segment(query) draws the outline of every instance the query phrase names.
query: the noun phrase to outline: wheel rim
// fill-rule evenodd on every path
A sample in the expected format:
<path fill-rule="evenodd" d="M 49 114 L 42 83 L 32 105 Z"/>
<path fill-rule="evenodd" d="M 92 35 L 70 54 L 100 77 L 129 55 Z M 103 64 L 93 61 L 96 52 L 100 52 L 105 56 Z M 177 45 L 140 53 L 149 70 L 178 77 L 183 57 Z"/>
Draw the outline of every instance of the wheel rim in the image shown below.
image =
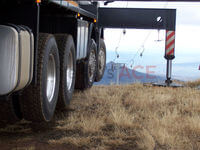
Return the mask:
<path fill-rule="evenodd" d="M 56 70 L 55 59 L 53 54 L 50 54 L 49 56 L 49 60 L 47 66 L 47 79 L 46 92 L 47 98 L 49 102 L 51 102 L 53 98 L 55 90 L 56 80 Z"/>
<path fill-rule="evenodd" d="M 69 53 L 67 64 L 66 77 L 67 85 L 67 89 L 70 90 L 72 85 L 73 79 L 73 73 L 74 71 L 73 64 L 74 66 L 73 61 L 73 56 L 71 50 Z"/>
<path fill-rule="evenodd" d="M 103 74 L 105 63 L 105 53 L 103 48 L 101 48 L 99 52 L 98 59 L 99 62 L 98 65 L 99 68 L 98 69 L 100 74 Z"/>
<path fill-rule="evenodd" d="M 96 59 L 95 50 L 91 50 L 90 56 L 89 59 L 89 66 L 88 64 L 89 70 L 89 81 L 92 82 L 93 82 L 96 68 Z"/>

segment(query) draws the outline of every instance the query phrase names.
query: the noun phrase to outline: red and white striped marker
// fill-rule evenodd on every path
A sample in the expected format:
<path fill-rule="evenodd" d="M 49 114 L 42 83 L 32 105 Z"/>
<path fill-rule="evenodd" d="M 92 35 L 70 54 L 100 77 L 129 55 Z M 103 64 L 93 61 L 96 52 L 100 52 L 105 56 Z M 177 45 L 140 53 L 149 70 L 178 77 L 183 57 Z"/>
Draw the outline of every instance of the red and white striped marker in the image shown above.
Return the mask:
<path fill-rule="evenodd" d="M 175 31 L 166 31 L 166 42 L 165 53 L 165 57 L 167 57 L 170 56 L 168 57 L 174 56 L 175 44 Z"/>

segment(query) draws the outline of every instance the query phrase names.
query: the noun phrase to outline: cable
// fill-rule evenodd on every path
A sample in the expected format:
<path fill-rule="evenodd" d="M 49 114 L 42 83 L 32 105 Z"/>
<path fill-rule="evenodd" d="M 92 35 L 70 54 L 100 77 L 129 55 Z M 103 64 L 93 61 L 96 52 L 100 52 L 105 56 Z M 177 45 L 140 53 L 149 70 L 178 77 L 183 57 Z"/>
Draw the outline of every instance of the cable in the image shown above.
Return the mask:
<path fill-rule="evenodd" d="M 120 57 L 118 51 L 118 49 L 120 45 L 122 37 L 122 35 L 125 35 L 126 34 L 126 30 L 124 28 L 120 35 L 117 45 L 115 49 L 115 52 L 116 56 L 113 61 L 114 61 Z"/>
<path fill-rule="evenodd" d="M 124 28 L 120 35 L 117 45 L 115 49 L 115 52 L 116 56 L 113 60 L 113 62 L 116 62 L 114 61 L 120 57 L 118 51 L 118 49 L 120 45 L 122 37 L 122 35 L 125 35 L 126 33 L 126 29 Z M 125 7 L 126 8 L 127 8 L 129 3 L 128 0 Z"/>
<path fill-rule="evenodd" d="M 150 31 L 147 35 L 143 42 L 141 46 L 135 54 L 133 58 L 134 60 L 135 58 L 140 51 L 142 50 L 143 51 L 139 54 L 141 55 L 142 53 L 142 56 L 145 50 L 144 46 L 148 39 L 151 34 L 152 31 Z"/>
<path fill-rule="evenodd" d="M 122 32 L 121 31 L 120 35 L 117 45 L 115 49 L 115 52 L 116 56 L 113 61 L 115 62 L 115 60 L 119 58 L 119 54 L 117 50 L 118 50 L 121 40 L 122 36 Z"/>
<path fill-rule="evenodd" d="M 150 31 L 145 38 L 142 44 L 133 57 L 128 63 L 132 63 L 131 64 L 132 67 L 135 62 L 135 59 L 138 54 L 139 54 L 140 57 L 143 57 L 143 53 L 145 52 L 145 46 L 144 46 L 150 36 L 152 31 Z M 115 49 L 116 56 L 113 61 L 116 62 L 114 61 L 120 57 L 118 51 L 118 49 L 120 45 L 122 37 L 122 33 L 125 35 L 126 34 L 126 30 L 124 29 L 123 28 L 123 32 L 120 34 L 119 40 L 116 48 Z M 166 8 L 168 6 L 168 2 L 167 1 L 163 7 L 164 8 Z M 127 0 L 126 7 L 124 8 L 127 8 L 129 3 L 128 2 Z M 158 36 L 158 40 L 156 41 L 162 41 L 160 40 L 159 39 L 159 35 Z M 158 33 L 159 34 L 159 30 Z M 140 51 L 140 55 L 139 53 Z"/>
<path fill-rule="evenodd" d="M 142 57 L 145 50 L 144 45 L 142 47 L 142 52 L 140 53 L 140 57 Z"/>
<path fill-rule="evenodd" d="M 145 50 L 144 46 L 150 35 L 152 31 L 150 31 L 147 35 L 141 47 L 143 48 L 141 54 L 140 52 L 140 57 L 142 57 Z M 164 8 L 166 8 L 168 6 L 168 2 L 167 1 L 163 7 Z M 158 30 L 158 41 L 162 41 L 160 40 L 159 39 L 159 34 L 160 30 Z M 162 21 L 162 19 L 161 17 L 160 20 L 157 21 Z"/>
<path fill-rule="evenodd" d="M 131 69 L 135 61 L 135 58 L 142 48 L 142 52 L 140 53 L 140 57 L 142 57 L 145 50 L 145 47 L 144 46 L 146 42 L 151 34 L 152 31 L 150 31 L 147 35 L 143 42 L 141 46 L 138 50 L 133 57 L 129 62 L 131 63 L 130 67 L 131 65 Z M 168 4 L 168 2 L 166 2 L 164 6 L 163 7 L 163 8 L 167 8 Z M 158 41 L 162 41 L 160 40 L 159 39 L 159 32 L 161 31 L 158 31 Z M 128 5 L 128 2 L 127 3 Z"/>

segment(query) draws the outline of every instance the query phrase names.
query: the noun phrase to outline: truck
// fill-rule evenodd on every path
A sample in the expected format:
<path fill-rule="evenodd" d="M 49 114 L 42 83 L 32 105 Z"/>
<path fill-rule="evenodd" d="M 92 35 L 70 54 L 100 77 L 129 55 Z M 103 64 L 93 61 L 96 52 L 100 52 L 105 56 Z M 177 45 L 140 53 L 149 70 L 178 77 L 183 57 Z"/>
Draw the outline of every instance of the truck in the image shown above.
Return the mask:
<path fill-rule="evenodd" d="M 68 106 L 72 98 L 74 89 L 84 90 L 92 87 L 93 83 L 101 80 L 104 73 L 106 62 L 106 49 L 104 41 L 104 29 L 98 26 L 98 10 L 99 2 L 82 1 L 56 0 L 14 0 L 16 1 L 1 0 L 0 3 L 0 61 L 0 124 L 14 123 L 22 119 L 34 122 L 50 122 L 56 110 L 63 110 Z"/>
<path fill-rule="evenodd" d="M 101 80 L 105 71 L 106 63 L 106 47 L 104 41 L 104 28 L 122 28 L 151 29 L 166 30 L 166 40 L 165 57 L 167 60 L 167 76 L 166 85 L 171 84 L 171 77 L 172 61 L 175 57 L 174 53 L 175 45 L 176 9 L 170 9 L 129 8 L 100 8 L 99 1 L 81 1 L 59 0 L 14 0 L 16 1 L 0 0 L 0 7 L 0 70 L 0 124 L 14 123 L 22 119 L 34 122 L 47 122 L 51 121 L 55 112 L 65 110 L 69 105 L 73 95 L 74 89 L 84 90 L 92 87 L 93 83 Z M 105 5 L 114 1 L 104 1 Z"/>

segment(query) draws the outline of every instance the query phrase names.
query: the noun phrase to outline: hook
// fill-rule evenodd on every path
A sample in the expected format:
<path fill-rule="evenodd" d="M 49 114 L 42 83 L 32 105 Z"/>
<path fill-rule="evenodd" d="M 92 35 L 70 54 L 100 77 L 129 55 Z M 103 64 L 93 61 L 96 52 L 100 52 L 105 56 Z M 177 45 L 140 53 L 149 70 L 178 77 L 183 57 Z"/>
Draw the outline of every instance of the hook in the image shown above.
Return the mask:
<path fill-rule="evenodd" d="M 123 32 L 124 36 L 126 33 L 126 29 L 124 29 Z"/>
<path fill-rule="evenodd" d="M 145 48 L 143 44 L 142 46 L 142 52 L 140 53 L 140 57 L 142 57 L 145 50 Z"/>
<path fill-rule="evenodd" d="M 164 40 L 160 39 L 160 29 L 158 29 L 158 39 L 154 41 L 159 42 L 160 42 Z"/>

